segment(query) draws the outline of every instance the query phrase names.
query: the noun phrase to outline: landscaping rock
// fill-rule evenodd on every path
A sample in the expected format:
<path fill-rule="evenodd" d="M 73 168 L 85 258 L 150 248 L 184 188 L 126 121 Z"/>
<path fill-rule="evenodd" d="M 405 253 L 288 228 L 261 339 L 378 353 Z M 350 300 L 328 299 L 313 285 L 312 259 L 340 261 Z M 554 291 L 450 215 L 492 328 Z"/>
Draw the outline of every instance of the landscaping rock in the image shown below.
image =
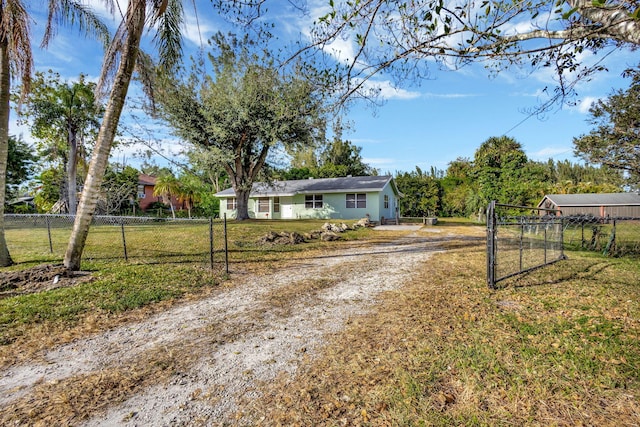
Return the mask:
<path fill-rule="evenodd" d="M 371 226 L 371 222 L 369 218 L 370 217 L 365 217 L 356 222 L 353 227 L 354 229 L 359 228 L 365 227 L 369 227 Z"/>
<path fill-rule="evenodd" d="M 332 241 L 339 240 L 340 238 L 340 236 L 336 233 L 332 231 L 326 231 L 321 234 L 320 239 L 323 241 Z"/>
<path fill-rule="evenodd" d="M 303 243 L 306 241 L 305 237 L 299 233 L 295 232 L 282 232 L 278 233 L 271 231 L 258 240 L 262 244 L 281 244 L 286 245 L 290 244 L 293 245 Z"/>
<path fill-rule="evenodd" d="M 339 234 L 349 230 L 354 230 L 360 227 L 370 226 L 370 222 L 368 218 L 364 218 L 351 227 L 345 223 L 337 224 L 330 223 L 328 222 L 324 223 L 320 230 L 314 230 L 302 235 L 296 232 L 282 232 L 278 233 L 271 231 L 258 240 L 262 244 L 297 244 L 319 239 L 323 241 L 332 241 L 339 240 L 340 238 Z"/>

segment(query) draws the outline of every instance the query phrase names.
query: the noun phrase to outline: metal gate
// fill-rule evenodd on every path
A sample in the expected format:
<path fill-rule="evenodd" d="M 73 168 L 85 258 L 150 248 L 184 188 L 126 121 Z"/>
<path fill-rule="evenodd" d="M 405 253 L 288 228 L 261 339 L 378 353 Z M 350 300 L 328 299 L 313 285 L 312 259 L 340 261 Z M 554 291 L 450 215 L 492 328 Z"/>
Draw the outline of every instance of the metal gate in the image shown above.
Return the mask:
<path fill-rule="evenodd" d="M 495 289 L 496 283 L 507 278 L 530 271 L 555 262 L 564 259 L 563 246 L 563 224 L 561 214 L 559 210 L 501 204 L 492 201 L 487 208 L 487 281 L 490 288 Z"/>

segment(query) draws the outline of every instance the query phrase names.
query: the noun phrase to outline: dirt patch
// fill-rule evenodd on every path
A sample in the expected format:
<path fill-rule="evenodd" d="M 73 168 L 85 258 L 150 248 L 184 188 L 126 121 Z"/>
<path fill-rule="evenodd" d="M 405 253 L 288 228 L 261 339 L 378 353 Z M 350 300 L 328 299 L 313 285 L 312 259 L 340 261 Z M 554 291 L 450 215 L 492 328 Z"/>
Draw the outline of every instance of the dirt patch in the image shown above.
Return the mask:
<path fill-rule="evenodd" d="M 69 287 L 81 283 L 93 280 L 91 274 L 87 272 L 71 272 L 62 265 L 41 265 L 24 270 L 12 272 L 4 272 L 0 273 L 0 299 L 25 294 L 29 294 L 64 287 Z"/>

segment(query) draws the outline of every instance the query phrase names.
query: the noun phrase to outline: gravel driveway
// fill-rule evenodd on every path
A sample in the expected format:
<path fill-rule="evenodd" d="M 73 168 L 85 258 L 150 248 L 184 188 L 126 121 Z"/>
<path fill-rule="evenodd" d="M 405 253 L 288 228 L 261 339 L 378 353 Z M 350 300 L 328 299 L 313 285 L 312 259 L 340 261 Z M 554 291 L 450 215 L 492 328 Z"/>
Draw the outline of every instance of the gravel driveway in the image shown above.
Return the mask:
<path fill-rule="evenodd" d="M 306 363 L 321 353 L 323 344 L 328 336 L 341 330 L 350 319 L 371 309 L 381 292 L 399 288 L 411 277 L 416 265 L 426 261 L 438 249 L 425 229 L 411 232 L 391 242 L 363 246 L 358 243 L 323 256 L 292 261 L 286 268 L 264 275 L 232 273 L 233 286 L 222 286 L 206 299 L 185 303 L 138 323 L 128 324 L 51 350 L 43 356 L 44 363 L 19 365 L 0 371 L 0 408 L 8 407 L 17 399 L 27 396 L 37 384 L 59 381 L 73 375 L 96 372 L 144 359 L 147 353 L 159 348 L 179 349 L 195 361 L 188 370 L 174 374 L 168 383 L 156 384 L 122 402 L 105 402 L 105 408 L 84 421 L 86 426 L 193 425 L 252 424 L 244 414 L 242 404 L 261 392 L 259 385 L 274 379 L 281 372 L 294 373 L 301 363 Z M 286 289 L 306 280 L 322 284 L 304 292 L 286 293 Z"/>

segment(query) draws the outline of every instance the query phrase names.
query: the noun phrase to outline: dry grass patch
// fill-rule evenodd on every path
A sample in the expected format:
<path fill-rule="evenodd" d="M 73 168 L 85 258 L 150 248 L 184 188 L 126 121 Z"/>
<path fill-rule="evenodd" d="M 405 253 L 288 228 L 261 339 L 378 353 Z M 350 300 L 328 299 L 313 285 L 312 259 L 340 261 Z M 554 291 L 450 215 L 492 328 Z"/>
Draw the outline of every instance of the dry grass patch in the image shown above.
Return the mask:
<path fill-rule="evenodd" d="M 435 256 L 418 270 L 414 280 L 401 290 L 387 293 L 383 303 L 370 315 L 357 318 L 325 348 L 323 356 L 295 378 L 281 377 L 277 385 L 265 386 L 264 398 L 252 406 L 252 418 L 262 425 L 635 425 L 640 424 L 640 364 L 639 327 L 640 266 L 633 262 L 570 254 L 571 259 L 504 284 L 503 290 L 488 291 L 485 280 L 486 259 L 484 245 L 476 243 L 474 247 L 455 239 L 449 244 L 450 251 Z"/>
<path fill-rule="evenodd" d="M 98 411 L 116 403 L 120 402 L 151 385 L 165 383 L 178 372 L 183 371 L 193 364 L 197 356 L 202 353 L 201 349 L 205 343 L 201 341 L 181 342 L 179 345 L 155 347 L 137 358 L 130 360 L 122 360 L 118 366 L 73 376 L 36 385 L 28 394 L 4 407 L 0 417 L 0 425 L 76 425 L 83 420 L 87 419 Z"/>

